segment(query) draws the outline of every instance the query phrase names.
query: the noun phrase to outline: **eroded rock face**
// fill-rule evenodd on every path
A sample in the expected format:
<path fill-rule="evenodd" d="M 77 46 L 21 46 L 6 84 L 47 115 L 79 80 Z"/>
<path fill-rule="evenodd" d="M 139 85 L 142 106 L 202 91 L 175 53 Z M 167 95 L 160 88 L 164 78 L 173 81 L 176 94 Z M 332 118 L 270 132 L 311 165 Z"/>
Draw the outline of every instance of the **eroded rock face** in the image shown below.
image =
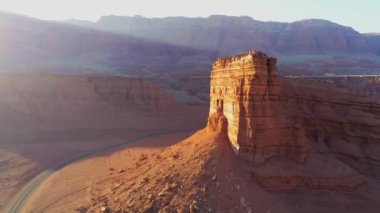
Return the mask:
<path fill-rule="evenodd" d="M 333 83 L 339 86 L 346 88 L 352 92 L 357 94 L 366 96 L 372 98 L 379 101 L 380 99 L 380 76 L 334 76 L 332 77 L 322 77 L 312 79 L 314 80 L 319 80 Z"/>
<path fill-rule="evenodd" d="M 379 143 L 380 135 L 378 130 L 380 126 L 380 105 L 372 100 L 330 83 L 300 79 L 280 79 L 277 75 L 276 60 L 261 52 L 248 52 L 245 54 L 233 57 L 220 59 L 214 63 L 211 76 L 210 111 L 208 126 L 209 131 L 223 131 L 223 128 L 215 128 L 225 126 L 222 119 L 215 119 L 224 117 L 227 122 L 225 131 L 234 150 L 239 156 L 256 164 L 250 166 L 252 175 L 262 187 L 272 190 L 287 190 L 299 187 L 342 192 L 358 193 L 365 188 L 369 183 L 366 178 L 379 177 L 380 173 Z"/>
<path fill-rule="evenodd" d="M 299 161 L 303 161 L 307 153 L 309 148 L 305 140 L 304 132 L 292 126 L 287 125 L 287 122 L 278 116 L 277 109 L 280 93 L 280 83 L 277 76 L 276 59 L 270 57 L 263 53 L 251 51 L 241 55 L 219 59 L 213 65 L 211 76 L 210 107 L 210 119 L 215 117 L 215 113 L 221 113 L 226 117 L 228 122 L 227 133 L 231 144 L 237 154 L 256 163 L 261 163 L 273 156 L 278 155 L 285 156 Z"/>
<path fill-rule="evenodd" d="M 153 111 L 170 109 L 176 104 L 172 97 L 166 94 L 156 85 L 148 80 L 140 78 L 111 77 L 107 76 L 99 76 L 97 77 L 89 77 L 88 79 L 94 87 L 95 92 L 107 101 L 115 105 L 122 107 L 134 107 L 140 110 L 149 111 Z"/>
<path fill-rule="evenodd" d="M 226 118 L 221 111 L 219 111 L 210 115 L 208 119 L 208 123 L 207 126 L 208 126 L 207 130 L 213 132 L 224 134 L 227 132 L 228 122 Z"/>

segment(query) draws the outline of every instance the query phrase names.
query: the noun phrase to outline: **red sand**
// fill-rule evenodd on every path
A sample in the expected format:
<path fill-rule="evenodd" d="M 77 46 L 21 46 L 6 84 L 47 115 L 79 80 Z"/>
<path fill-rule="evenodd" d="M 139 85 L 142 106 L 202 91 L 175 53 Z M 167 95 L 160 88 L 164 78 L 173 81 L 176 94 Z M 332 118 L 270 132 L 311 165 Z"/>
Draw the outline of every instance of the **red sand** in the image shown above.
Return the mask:
<path fill-rule="evenodd" d="M 376 212 L 379 206 L 378 202 L 379 192 L 376 188 L 355 194 L 300 188 L 288 191 L 274 191 L 266 190 L 257 183 L 252 175 L 254 167 L 246 161 L 236 158 L 224 137 L 202 130 L 177 144 L 164 149 L 158 148 L 145 148 L 156 144 L 160 144 L 164 141 L 174 143 L 180 139 L 169 136 L 146 140 L 140 143 L 129 146 L 122 150 L 85 160 L 79 163 L 69 166 L 58 172 L 46 181 L 33 195 L 23 210 L 32 212 L 82 211 L 96 212 L 106 210 L 121 212 L 159 212 L 278 212 Z"/>

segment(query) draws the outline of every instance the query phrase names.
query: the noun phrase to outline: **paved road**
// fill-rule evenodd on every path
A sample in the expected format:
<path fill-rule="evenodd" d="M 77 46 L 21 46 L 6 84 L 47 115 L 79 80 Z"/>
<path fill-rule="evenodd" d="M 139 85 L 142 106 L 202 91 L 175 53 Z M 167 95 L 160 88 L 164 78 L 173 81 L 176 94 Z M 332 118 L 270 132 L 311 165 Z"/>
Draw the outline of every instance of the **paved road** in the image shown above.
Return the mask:
<path fill-rule="evenodd" d="M 101 148 L 83 153 L 76 156 L 58 164 L 50 169 L 44 171 L 37 176 L 19 191 L 4 210 L 4 212 L 9 213 L 17 213 L 21 212 L 23 206 L 27 200 L 30 196 L 38 187 L 43 182 L 51 175 L 55 172 L 73 163 L 78 161 L 101 153 L 110 151 L 114 149 L 119 148 L 128 144 L 152 137 L 160 136 L 162 135 L 180 133 L 193 131 L 196 129 L 191 129 L 172 131 L 165 131 L 161 132 L 151 133 L 130 139 L 121 143 Z"/>

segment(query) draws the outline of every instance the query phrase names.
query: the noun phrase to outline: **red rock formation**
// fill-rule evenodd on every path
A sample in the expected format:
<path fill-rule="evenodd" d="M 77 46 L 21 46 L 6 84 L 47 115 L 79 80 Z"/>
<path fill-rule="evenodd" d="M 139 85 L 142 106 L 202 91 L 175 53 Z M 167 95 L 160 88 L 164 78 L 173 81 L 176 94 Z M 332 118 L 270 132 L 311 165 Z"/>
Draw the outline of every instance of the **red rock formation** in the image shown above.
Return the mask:
<path fill-rule="evenodd" d="M 304 139 L 303 132 L 289 125 L 283 120 L 279 116 L 276 108 L 280 93 L 280 84 L 277 76 L 276 59 L 268 57 L 265 53 L 251 51 L 242 55 L 226 58 L 219 59 L 214 63 L 211 75 L 210 110 L 210 118 L 215 117 L 215 113 L 222 112 L 227 119 L 228 123 L 228 137 L 234 150 L 239 155 L 256 163 L 261 163 L 273 156 L 278 155 L 286 156 L 299 161 L 303 161 L 307 153 L 308 146 Z"/>
<path fill-rule="evenodd" d="M 214 63 L 211 75 L 210 109 L 208 130 L 216 130 L 215 126 L 223 126 L 215 118 L 225 116 L 227 121 L 226 133 L 235 152 L 241 157 L 249 160 L 257 165 L 251 175 L 264 187 L 275 190 L 302 187 L 317 189 L 350 192 L 356 192 L 362 189 L 368 183 L 362 175 L 379 176 L 380 172 L 380 160 L 377 150 L 379 150 L 380 105 L 372 101 L 349 92 L 330 83 L 311 81 L 299 79 L 279 79 L 277 75 L 276 60 L 263 53 L 250 51 L 245 54 L 233 57 L 220 59 Z"/>
<path fill-rule="evenodd" d="M 353 168 L 366 175 L 380 177 L 380 130 L 380 105 L 373 100 L 353 93 L 344 88 L 339 88 L 333 84 L 315 81 L 300 79 L 282 79 L 282 90 L 278 109 L 281 110 L 281 116 L 287 117 L 288 122 L 303 129 L 306 134 L 307 140 L 316 152 L 323 153 L 323 159 L 327 156 L 332 156 L 342 160 Z"/>
<path fill-rule="evenodd" d="M 207 126 L 208 126 L 207 130 L 213 132 L 220 133 L 222 134 L 227 132 L 228 123 L 227 119 L 223 114 L 221 111 L 217 111 L 209 116 Z"/>

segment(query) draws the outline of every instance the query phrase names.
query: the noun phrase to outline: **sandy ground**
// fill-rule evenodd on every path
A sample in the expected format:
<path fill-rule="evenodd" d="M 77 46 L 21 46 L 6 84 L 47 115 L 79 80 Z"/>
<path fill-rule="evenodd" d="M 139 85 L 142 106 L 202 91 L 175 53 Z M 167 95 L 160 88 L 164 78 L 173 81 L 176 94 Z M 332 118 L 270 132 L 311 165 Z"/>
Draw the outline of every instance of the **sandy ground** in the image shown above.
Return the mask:
<path fill-rule="evenodd" d="M 158 212 L 261 212 L 267 213 L 281 212 L 377 212 L 378 206 L 379 184 L 371 184 L 373 188 L 356 193 L 348 193 L 300 188 L 284 191 L 277 191 L 267 190 L 259 185 L 252 176 L 252 165 L 234 155 L 228 143 L 224 138 L 204 130 L 200 130 L 189 137 L 179 142 L 187 134 L 179 134 L 159 137 L 142 141 L 120 150 L 90 158 L 69 166 L 59 171 L 47 179 L 30 198 L 22 211 L 29 212 Z M 165 146 L 176 143 L 169 147 Z"/>
<path fill-rule="evenodd" d="M 0 206 L 0 210 L 4 208 L 8 201 L 19 189 L 40 172 L 51 167 L 64 160 L 83 152 L 119 143 L 138 135 L 143 135 L 151 132 L 202 127 L 207 111 L 206 107 L 188 107 L 175 102 L 164 95 L 158 89 L 146 82 L 115 79 L 104 77 L 97 79 L 96 86 L 87 76 L 67 76 L 36 74 L 10 74 L 0 73 Z M 111 92 L 112 100 L 104 99 Z M 157 106 L 157 108 L 147 107 L 146 106 Z M 118 85 L 117 90 L 112 85 Z M 129 85 L 124 88 L 119 85 Z M 101 84 L 104 80 L 107 84 Z M 126 93 L 130 98 L 126 99 Z M 203 116 L 193 116 L 194 114 Z"/>
<path fill-rule="evenodd" d="M 52 175 L 46 182 L 41 185 L 24 207 L 23 211 L 28 212 L 70 212 L 81 207 L 84 202 L 91 202 L 92 195 L 97 193 L 95 188 L 104 183 L 114 180 L 116 178 L 130 172 L 128 168 L 133 168 L 140 160 L 144 156 L 149 156 L 156 153 L 160 153 L 163 149 L 182 140 L 190 135 L 191 131 L 187 133 L 179 133 L 160 136 L 142 140 L 137 143 L 131 144 L 120 150 L 107 152 L 68 166 Z"/>

